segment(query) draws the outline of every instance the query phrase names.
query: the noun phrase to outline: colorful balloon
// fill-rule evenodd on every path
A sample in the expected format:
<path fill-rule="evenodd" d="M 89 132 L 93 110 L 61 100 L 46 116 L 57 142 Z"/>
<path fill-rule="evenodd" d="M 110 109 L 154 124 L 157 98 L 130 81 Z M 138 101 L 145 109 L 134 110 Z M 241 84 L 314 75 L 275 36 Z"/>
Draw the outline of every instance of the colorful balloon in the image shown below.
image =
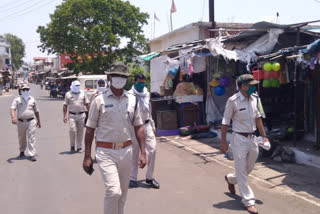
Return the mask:
<path fill-rule="evenodd" d="M 276 62 L 277 63 L 273 63 L 272 66 L 272 70 L 275 71 L 279 71 L 280 69 L 280 63 Z"/>
<path fill-rule="evenodd" d="M 265 88 L 267 88 L 271 87 L 271 80 L 263 80 L 263 84 L 261 85 Z"/>
<path fill-rule="evenodd" d="M 217 96 L 221 96 L 224 95 L 225 91 L 224 87 L 218 86 L 214 88 L 214 92 Z"/>
<path fill-rule="evenodd" d="M 211 79 L 213 80 L 209 83 L 210 86 L 215 87 L 219 85 L 219 81 L 215 79 Z"/>
<path fill-rule="evenodd" d="M 230 85 L 230 81 L 228 77 L 224 77 L 219 80 L 219 85 L 223 87 L 228 87 Z"/>
<path fill-rule="evenodd" d="M 271 71 L 272 69 L 272 64 L 269 62 L 265 63 L 264 63 L 263 67 L 264 71 Z"/>

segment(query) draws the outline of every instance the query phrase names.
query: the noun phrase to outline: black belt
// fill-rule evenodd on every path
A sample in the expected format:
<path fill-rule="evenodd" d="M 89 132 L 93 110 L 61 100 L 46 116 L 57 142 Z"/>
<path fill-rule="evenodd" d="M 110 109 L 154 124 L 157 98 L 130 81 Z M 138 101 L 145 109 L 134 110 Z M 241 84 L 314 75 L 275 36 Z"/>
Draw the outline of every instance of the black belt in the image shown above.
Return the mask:
<path fill-rule="evenodd" d="M 254 133 L 243 133 L 235 132 L 238 134 L 248 138 L 249 137 L 255 136 L 254 135 Z"/>
<path fill-rule="evenodd" d="M 69 114 L 78 115 L 85 113 L 83 112 L 79 112 L 77 113 L 69 111 Z"/>
<path fill-rule="evenodd" d="M 26 120 L 20 119 L 18 119 L 18 121 L 23 122 L 29 122 L 33 120 L 35 118 L 32 118 L 28 119 L 24 119 Z"/>
<path fill-rule="evenodd" d="M 149 120 L 147 120 L 143 123 L 146 124 L 147 124 L 151 121 Z"/>

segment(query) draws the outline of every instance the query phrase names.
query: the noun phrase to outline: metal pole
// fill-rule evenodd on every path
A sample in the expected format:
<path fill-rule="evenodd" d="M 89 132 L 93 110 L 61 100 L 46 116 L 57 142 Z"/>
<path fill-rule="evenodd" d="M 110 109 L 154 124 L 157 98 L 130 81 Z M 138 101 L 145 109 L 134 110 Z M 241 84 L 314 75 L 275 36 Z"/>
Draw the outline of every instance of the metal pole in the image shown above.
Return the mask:
<path fill-rule="evenodd" d="M 211 23 L 211 28 L 209 29 L 215 29 L 216 27 L 215 19 L 214 6 L 214 0 L 209 0 L 209 20 L 212 24 Z M 210 38 L 213 38 L 215 36 L 215 32 L 211 31 L 210 32 Z"/>
<path fill-rule="evenodd" d="M 172 16 L 172 12 L 170 12 L 170 24 L 171 28 L 170 31 L 173 31 Z"/>

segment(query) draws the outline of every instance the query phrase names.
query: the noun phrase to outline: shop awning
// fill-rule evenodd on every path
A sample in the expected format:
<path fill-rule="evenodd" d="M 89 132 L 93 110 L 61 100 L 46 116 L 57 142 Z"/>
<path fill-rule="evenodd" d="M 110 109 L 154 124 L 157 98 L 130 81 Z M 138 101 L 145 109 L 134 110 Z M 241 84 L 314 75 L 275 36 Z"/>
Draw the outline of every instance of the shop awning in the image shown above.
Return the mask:
<path fill-rule="evenodd" d="M 62 77 L 59 79 L 75 79 L 79 78 L 75 75 L 70 75 L 72 76 Z"/>
<path fill-rule="evenodd" d="M 144 61 L 148 61 L 155 57 L 159 56 L 160 54 L 160 52 L 154 52 L 144 55 L 139 56 L 139 60 L 140 59 Z"/>

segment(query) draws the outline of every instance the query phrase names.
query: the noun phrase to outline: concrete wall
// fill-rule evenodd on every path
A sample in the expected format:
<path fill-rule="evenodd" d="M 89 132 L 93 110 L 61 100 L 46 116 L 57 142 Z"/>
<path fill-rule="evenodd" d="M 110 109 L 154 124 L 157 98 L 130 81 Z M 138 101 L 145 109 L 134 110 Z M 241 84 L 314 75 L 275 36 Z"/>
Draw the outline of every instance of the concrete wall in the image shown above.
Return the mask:
<path fill-rule="evenodd" d="M 150 42 L 151 53 L 152 52 L 162 50 L 167 48 L 175 44 L 179 44 L 192 41 L 194 40 L 198 40 L 200 39 L 200 35 L 199 30 L 200 32 L 199 26 L 193 26 L 193 27 L 182 30 L 183 31 L 174 32 L 164 35 L 155 40 Z"/>

